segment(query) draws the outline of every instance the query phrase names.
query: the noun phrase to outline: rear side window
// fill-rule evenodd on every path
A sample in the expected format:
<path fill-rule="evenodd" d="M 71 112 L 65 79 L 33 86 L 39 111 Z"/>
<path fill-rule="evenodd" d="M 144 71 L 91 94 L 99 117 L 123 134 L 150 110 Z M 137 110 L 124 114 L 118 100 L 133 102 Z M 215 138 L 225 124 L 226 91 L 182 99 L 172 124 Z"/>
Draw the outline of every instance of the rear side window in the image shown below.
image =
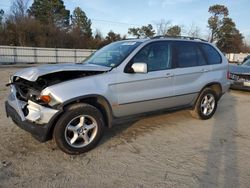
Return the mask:
<path fill-rule="evenodd" d="M 176 61 L 177 67 L 183 68 L 188 67 L 200 66 L 205 65 L 207 64 L 202 52 L 199 47 L 196 43 L 188 42 L 176 42 L 175 49 L 177 53 L 176 54 Z"/>
<path fill-rule="evenodd" d="M 208 62 L 208 64 L 212 65 L 213 64 L 219 64 L 223 61 L 222 60 L 220 55 L 215 48 L 210 45 L 206 44 L 201 44 L 201 47 L 204 52 L 205 55 Z"/>

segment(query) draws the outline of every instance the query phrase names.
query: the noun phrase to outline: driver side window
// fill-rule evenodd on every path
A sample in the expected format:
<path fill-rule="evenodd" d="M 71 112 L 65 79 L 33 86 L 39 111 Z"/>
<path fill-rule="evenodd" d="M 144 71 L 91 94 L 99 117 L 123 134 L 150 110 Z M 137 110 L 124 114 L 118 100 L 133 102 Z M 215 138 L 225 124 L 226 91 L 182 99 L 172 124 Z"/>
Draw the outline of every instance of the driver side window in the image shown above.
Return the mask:
<path fill-rule="evenodd" d="M 157 42 L 151 43 L 144 47 L 135 55 L 133 59 L 133 63 L 146 63 L 148 66 L 148 71 L 153 71 L 169 69 L 171 68 L 171 44 L 172 43 L 168 42 L 160 41 L 162 42 Z"/>

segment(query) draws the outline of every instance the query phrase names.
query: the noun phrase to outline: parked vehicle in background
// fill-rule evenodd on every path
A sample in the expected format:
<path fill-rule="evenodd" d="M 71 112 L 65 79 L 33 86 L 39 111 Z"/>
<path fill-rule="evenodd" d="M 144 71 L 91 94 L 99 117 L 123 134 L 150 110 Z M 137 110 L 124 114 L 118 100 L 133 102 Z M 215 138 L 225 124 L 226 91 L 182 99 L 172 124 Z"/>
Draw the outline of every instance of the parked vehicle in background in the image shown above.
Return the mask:
<path fill-rule="evenodd" d="M 250 59 L 250 55 L 249 55 L 244 58 L 242 63 L 243 63 L 249 59 Z"/>
<path fill-rule="evenodd" d="M 229 66 L 229 73 L 230 71 L 229 77 L 231 81 L 231 85 L 230 88 L 235 89 L 246 90 L 250 91 L 250 59 L 247 59 L 246 61 L 239 65 L 235 65 L 231 64 Z"/>
<path fill-rule="evenodd" d="M 59 148 L 68 154 L 77 154 L 85 152 L 95 147 L 103 135 L 104 127 L 111 127 L 115 120 L 130 116 L 150 113 L 154 111 L 166 109 L 178 109 L 189 108 L 195 117 L 205 120 L 211 118 L 215 113 L 218 101 L 229 88 L 228 73 L 228 62 L 222 53 L 210 43 L 192 38 L 167 38 L 160 37 L 151 39 L 126 40 L 112 43 L 99 50 L 81 64 L 63 64 L 30 68 L 19 71 L 12 76 L 9 84 L 11 88 L 10 94 L 6 103 L 6 114 L 11 117 L 18 126 L 30 132 L 41 141 L 45 141 L 53 137 Z"/>

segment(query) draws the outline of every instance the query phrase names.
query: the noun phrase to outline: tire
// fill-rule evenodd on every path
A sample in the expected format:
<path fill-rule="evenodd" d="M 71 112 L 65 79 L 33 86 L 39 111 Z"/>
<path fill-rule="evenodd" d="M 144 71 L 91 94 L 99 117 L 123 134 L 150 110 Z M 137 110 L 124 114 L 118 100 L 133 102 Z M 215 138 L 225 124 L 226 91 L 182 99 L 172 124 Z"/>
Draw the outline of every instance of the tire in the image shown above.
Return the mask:
<path fill-rule="evenodd" d="M 215 91 L 210 88 L 205 88 L 201 93 L 198 98 L 195 104 L 194 108 L 191 112 L 192 116 L 198 119 L 206 120 L 211 118 L 214 114 L 217 108 L 218 98 L 218 97 Z"/>
<path fill-rule="evenodd" d="M 53 137 L 58 147 L 64 152 L 68 154 L 74 155 L 83 153 L 88 151 L 92 149 L 97 145 L 101 138 L 103 134 L 104 130 L 104 121 L 102 113 L 95 107 L 91 105 L 83 103 L 75 104 L 66 109 L 64 113 L 59 119 L 54 128 Z"/>

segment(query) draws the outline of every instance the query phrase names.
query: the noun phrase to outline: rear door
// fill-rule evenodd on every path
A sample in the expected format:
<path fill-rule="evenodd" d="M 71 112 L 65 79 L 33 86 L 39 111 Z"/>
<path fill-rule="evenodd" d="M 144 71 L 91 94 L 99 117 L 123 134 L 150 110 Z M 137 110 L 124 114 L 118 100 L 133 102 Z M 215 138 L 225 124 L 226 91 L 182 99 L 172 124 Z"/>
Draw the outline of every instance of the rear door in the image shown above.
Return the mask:
<path fill-rule="evenodd" d="M 210 70 L 210 66 L 208 65 L 202 50 L 201 49 L 198 42 L 176 41 L 174 45 L 174 55 L 173 57 L 176 69 L 174 75 L 174 92 L 178 100 L 176 100 L 176 105 L 180 106 L 181 105 L 187 105 L 191 103 L 196 97 L 206 81 L 208 77 Z"/>

